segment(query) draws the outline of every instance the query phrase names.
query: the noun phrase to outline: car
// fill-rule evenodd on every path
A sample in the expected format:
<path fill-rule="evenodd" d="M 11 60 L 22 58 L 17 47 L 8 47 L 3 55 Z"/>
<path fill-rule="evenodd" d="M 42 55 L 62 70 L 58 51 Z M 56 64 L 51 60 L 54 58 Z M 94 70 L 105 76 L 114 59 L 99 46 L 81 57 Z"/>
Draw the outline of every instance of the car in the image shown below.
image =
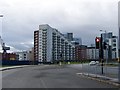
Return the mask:
<path fill-rule="evenodd" d="M 99 61 L 96 61 L 96 65 L 99 66 L 100 66 L 100 65 Z"/>
<path fill-rule="evenodd" d="M 99 66 L 100 65 L 99 61 L 92 61 L 88 64 L 91 66 L 94 65 L 98 65 Z"/>
<path fill-rule="evenodd" d="M 99 64 L 99 61 L 96 61 L 96 64 Z"/>
<path fill-rule="evenodd" d="M 96 62 L 95 61 L 91 61 L 89 64 L 90 66 L 95 65 L 96 65 Z"/>

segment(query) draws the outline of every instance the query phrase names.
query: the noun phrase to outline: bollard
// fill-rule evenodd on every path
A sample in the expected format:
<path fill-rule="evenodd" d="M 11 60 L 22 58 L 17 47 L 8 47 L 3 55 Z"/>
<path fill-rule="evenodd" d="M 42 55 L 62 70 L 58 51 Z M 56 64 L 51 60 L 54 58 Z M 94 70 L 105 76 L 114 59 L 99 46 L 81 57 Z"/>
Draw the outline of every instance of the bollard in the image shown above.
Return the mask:
<path fill-rule="evenodd" d="M 67 63 L 70 64 L 70 62 Z"/>
<path fill-rule="evenodd" d="M 60 61 L 59 63 L 60 67 L 62 64 Z"/>

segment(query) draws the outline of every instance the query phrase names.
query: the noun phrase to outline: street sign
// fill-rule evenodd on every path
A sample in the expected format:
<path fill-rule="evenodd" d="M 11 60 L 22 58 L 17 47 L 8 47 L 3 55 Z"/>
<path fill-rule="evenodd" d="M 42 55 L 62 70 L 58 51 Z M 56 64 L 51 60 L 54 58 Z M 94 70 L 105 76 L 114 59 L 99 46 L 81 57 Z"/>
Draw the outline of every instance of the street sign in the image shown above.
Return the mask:
<path fill-rule="evenodd" d="M 10 47 L 3 47 L 3 50 L 10 50 Z"/>

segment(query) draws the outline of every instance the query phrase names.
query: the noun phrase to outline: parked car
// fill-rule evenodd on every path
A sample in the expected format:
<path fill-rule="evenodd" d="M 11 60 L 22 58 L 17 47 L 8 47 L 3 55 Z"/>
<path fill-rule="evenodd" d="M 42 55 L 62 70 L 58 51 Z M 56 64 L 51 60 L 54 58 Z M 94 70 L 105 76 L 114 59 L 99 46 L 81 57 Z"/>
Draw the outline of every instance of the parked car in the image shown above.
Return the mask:
<path fill-rule="evenodd" d="M 96 65 L 96 62 L 95 61 L 91 61 L 89 64 L 90 66 L 95 65 Z"/>
<path fill-rule="evenodd" d="M 89 64 L 90 66 L 95 65 L 100 65 L 99 61 L 91 61 Z"/>

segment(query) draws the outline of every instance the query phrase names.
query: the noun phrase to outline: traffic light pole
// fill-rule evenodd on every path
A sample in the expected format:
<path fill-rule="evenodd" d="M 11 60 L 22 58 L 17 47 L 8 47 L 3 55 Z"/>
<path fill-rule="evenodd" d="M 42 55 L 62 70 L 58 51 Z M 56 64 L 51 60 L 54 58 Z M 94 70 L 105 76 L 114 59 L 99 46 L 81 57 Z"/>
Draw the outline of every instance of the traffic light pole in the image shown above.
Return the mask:
<path fill-rule="evenodd" d="M 103 54 L 104 56 L 103 51 L 103 38 L 101 33 L 100 45 L 100 59 L 102 64 L 101 65 L 101 70 L 102 74 L 104 74 L 103 67 Z"/>
<path fill-rule="evenodd" d="M 99 59 L 102 64 L 101 65 L 101 70 L 103 75 L 103 54 L 104 56 L 103 51 L 103 38 L 101 33 L 101 37 L 96 37 L 95 41 L 96 43 L 96 48 L 99 49 Z"/>

